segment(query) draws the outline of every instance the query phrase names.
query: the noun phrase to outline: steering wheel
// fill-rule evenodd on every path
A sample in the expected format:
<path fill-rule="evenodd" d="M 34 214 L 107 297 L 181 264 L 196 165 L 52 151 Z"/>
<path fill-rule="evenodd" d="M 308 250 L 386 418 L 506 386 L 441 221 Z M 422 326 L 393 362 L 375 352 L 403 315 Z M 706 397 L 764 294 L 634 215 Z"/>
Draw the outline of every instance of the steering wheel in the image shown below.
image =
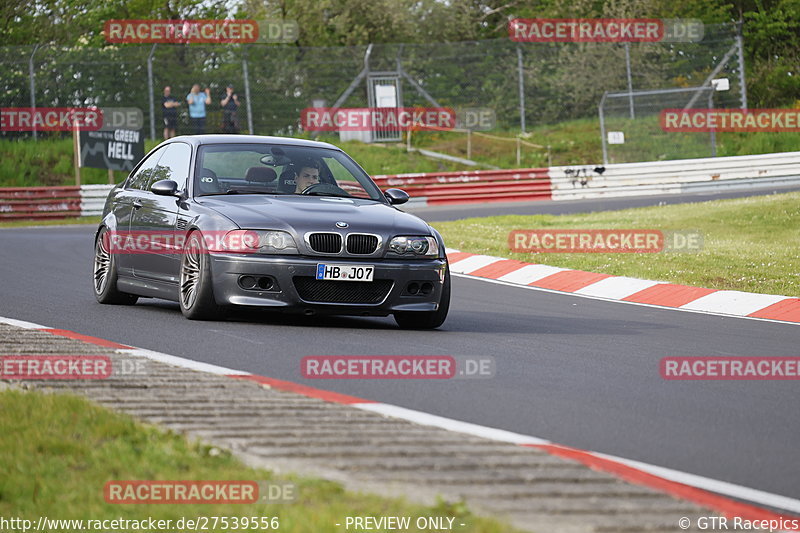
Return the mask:
<path fill-rule="evenodd" d="M 335 185 L 327 183 L 317 183 L 308 187 L 300 193 L 306 195 L 317 194 L 326 195 L 328 194 L 338 196 L 350 197 L 351 195 L 341 188 Z"/>

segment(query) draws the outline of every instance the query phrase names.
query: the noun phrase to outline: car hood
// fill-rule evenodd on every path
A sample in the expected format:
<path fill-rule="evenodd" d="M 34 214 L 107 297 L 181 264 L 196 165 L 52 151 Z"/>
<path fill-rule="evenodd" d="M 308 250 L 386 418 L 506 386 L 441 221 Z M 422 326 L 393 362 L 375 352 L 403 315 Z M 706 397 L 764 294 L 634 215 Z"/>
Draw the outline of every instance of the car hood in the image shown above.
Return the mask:
<path fill-rule="evenodd" d="M 274 229 L 290 231 L 300 235 L 313 231 L 363 232 L 379 234 L 386 238 L 396 235 L 430 235 L 431 231 L 427 224 L 416 216 L 402 212 L 390 206 L 372 201 L 353 198 L 345 198 L 310 196 L 227 195 L 215 197 L 201 197 L 197 199 L 198 203 L 214 210 L 228 218 L 243 229 Z M 336 222 L 344 222 L 349 226 L 344 229 L 336 227 Z"/>

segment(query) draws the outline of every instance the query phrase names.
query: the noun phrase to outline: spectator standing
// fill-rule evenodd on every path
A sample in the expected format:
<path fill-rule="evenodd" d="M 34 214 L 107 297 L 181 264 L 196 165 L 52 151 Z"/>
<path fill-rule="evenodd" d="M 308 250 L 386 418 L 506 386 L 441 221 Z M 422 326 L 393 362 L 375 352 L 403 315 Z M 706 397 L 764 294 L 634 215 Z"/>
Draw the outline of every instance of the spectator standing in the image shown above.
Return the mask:
<path fill-rule="evenodd" d="M 220 102 L 223 112 L 223 121 L 222 128 L 224 133 L 239 134 L 239 128 L 238 113 L 239 103 L 238 96 L 234 91 L 233 85 L 228 85 L 226 89 L 226 93 Z"/>
<path fill-rule="evenodd" d="M 163 91 L 162 104 L 162 111 L 164 126 L 164 130 L 163 135 L 165 140 L 175 136 L 176 132 L 178 115 L 177 109 L 181 104 L 178 100 L 171 96 L 171 86 L 165 86 Z"/>
<path fill-rule="evenodd" d="M 188 104 L 190 120 L 194 134 L 204 134 L 206 121 L 206 105 L 211 104 L 210 89 L 206 87 L 204 94 L 200 93 L 200 85 L 195 83 L 186 98 Z"/>

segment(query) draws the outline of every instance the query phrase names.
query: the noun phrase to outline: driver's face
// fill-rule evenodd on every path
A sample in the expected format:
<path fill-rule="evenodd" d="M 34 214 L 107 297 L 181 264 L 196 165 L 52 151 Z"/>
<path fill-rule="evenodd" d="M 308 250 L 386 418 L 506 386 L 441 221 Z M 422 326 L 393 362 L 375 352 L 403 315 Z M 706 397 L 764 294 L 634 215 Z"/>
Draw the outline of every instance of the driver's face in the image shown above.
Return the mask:
<path fill-rule="evenodd" d="M 296 192 L 298 193 L 315 184 L 319 183 L 319 170 L 313 168 L 303 167 L 296 179 Z"/>

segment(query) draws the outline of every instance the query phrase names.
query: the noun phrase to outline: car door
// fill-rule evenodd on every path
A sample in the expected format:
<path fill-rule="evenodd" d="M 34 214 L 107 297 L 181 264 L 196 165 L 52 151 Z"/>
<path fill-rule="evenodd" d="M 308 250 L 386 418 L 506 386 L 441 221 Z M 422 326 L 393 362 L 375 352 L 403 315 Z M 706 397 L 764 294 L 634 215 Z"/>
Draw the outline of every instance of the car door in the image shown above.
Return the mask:
<path fill-rule="evenodd" d="M 164 146 L 148 155 L 138 167 L 127 179 L 122 190 L 115 200 L 114 213 L 117 223 L 117 230 L 129 236 L 133 214 L 135 210 L 135 205 L 140 205 L 141 193 L 148 182 L 156 165 L 165 151 Z M 117 261 L 120 274 L 129 276 L 133 275 L 133 266 L 135 262 L 136 255 L 130 246 L 126 248 L 120 247 L 120 251 L 117 256 Z"/>
<path fill-rule="evenodd" d="M 136 277 L 157 281 L 172 283 L 178 283 L 178 253 L 171 246 L 176 240 L 176 223 L 181 199 L 173 196 L 159 196 L 150 191 L 152 184 L 161 180 L 169 179 L 178 182 L 178 190 L 184 190 L 188 179 L 192 150 L 190 145 L 182 142 L 174 142 L 165 146 L 165 151 L 152 170 L 143 189 L 139 191 L 138 196 L 134 201 L 130 229 L 135 234 L 148 235 L 153 245 L 148 253 L 133 255 L 133 272 Z"/>

